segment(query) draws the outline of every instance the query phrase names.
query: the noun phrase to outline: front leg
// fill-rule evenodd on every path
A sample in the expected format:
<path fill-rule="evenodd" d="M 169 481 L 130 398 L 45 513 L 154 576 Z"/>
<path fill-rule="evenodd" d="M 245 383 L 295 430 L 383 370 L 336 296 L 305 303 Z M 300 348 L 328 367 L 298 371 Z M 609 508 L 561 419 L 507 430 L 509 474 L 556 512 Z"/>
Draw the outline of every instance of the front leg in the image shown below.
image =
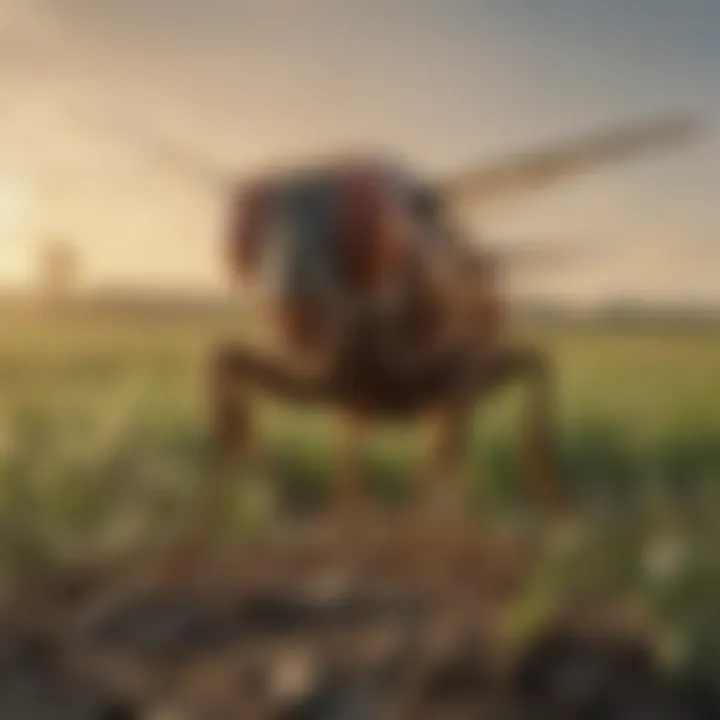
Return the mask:
<path fill-rule="evenodd" d="M 354 517 L 361 508 L 364 490 L 363 452 L 367 431 L 368 419 L 365 414 L 358 411 L 349 410 L 345 412 L 340 425 L 340 429 L 343 435 L 339 448 L 340 453 L 337 477 L 333 479 L 334 483 L 332 490 L 333 501 L 330 506 L 338 511 L 345 519 Z"/>
<path fill-rule="evenodd" d="M 467 456 L 471 422 L 471 409 L 465 405 L 451 404 L 435 411 L 430 418 L 430 431 L 428 443 L 430 454 L 426 466 L 421 473 L 422 482 L 421 493 L 426 498 L 435 498 L 447 509 L 452 507 L 461 508 L 466 495 L 470 490 L 470 478 L 469 465 Z"/>
<path fill-rule="evenodd" d="M 233 345 L 224 347 L 214 354 L 209 367 L 208 388 L 211 437 L 211 467 L 200 492 L 195 523 L 191 533 L 193 543 L 201 543 L 207 540 L 228 506 L 232 497 L 232 483 L 239 460 L 249 458 L 258 462 L 258 442 L 252 423 L 251 390 L 258 389 L 281 400 L 293 402 L 316 402 L 328 399 L 331 394 L 330 372 L 327 366 L 317 363 L 310 367 L 291 363 L 265 352 Z"/>

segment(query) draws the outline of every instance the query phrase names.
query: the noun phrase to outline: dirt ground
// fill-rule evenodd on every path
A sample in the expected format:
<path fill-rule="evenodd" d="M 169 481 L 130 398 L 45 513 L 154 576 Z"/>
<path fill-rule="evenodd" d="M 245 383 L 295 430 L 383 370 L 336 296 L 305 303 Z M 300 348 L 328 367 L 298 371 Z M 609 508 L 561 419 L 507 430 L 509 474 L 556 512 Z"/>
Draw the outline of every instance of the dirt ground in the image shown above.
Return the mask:
<path fill-rule="evenodd" d="M 295 720 L 530 718 L 640 717 L 668 717 L 709 718 L 715 715 L 667 714 L 689 708 L 686 689 L 662 681 L 648 638 L 604 622 L 586 606 L 582 623 L 569 623 L 570 613 L 530 646 L 517 647 L 505 633 L 504 613 L 519 592 L 540 548 L 532 542 L 459 524 L 428 522 L 339 528 L 311 525 L 204 555 L 192 566 L 183 566 L 168 552 L 149 553 L 109 564 L 71 568 L 38 586 L 19 588 L 6 601 L 0 624 L 0 718 L 66 720 L 231 720 L 235 718 Z M 613 714 L 587 715 L 599 707 Z"/>

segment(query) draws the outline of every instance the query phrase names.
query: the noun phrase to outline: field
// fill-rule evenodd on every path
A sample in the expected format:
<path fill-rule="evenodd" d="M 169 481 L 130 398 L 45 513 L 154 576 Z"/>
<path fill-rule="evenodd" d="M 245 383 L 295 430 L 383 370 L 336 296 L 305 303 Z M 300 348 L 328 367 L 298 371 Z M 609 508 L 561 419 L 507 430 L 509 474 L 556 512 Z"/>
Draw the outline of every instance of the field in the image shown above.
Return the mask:
<path fill-rule="evenodd" d="M 241 335 L 241 321 L 170 317 L 101 317 L 93 314 L 49 318 L 23 311 L 0 321 L 0 550 L 4 581 L 11 583 L 18 573 L 43 574 L 81 557 L 131 549 L 170 538 L 188 512 L 208 454 L 203 412 L 203 363 L 215 339 Z M 660 625 L 668 657 L 684 664 L 720 665 L 720 626 L 715 612 L 720 602 L 720 565 L 716 558 L 720 539 L 720 331 L 597 326 L 523 329 L 547 348 L 559 366 L 561 458 L 564 482 L 582 520 L 538 568 L 516 610 L 517 627 L 531 627 L 563 595 L 579 589 L 619 589 L 643 602 Z M 551 533 L 552 527 L 531 505 L 518 476 L 516 435 L 518 392 L 512 390 L 477 413 L 472 445 L 477 523 L 509 522 Z M 260 419 L 271 459 L 289 509 L 298 513 L 320 503 L 331 478 L 335 421 L 328 411 L 285 408 L 263 398 Z M 368 483 L 378 502 L 393 506 L 412 493 L 413 468 L 422 462 L 422 441 L 417 427 L 379 427 L 367 452 Z M 237 499 L 222 530 L 227 542 L 240 543 L 262 530 L 262 519 L 253 510 L 252 478 L 239 478 Z"/>

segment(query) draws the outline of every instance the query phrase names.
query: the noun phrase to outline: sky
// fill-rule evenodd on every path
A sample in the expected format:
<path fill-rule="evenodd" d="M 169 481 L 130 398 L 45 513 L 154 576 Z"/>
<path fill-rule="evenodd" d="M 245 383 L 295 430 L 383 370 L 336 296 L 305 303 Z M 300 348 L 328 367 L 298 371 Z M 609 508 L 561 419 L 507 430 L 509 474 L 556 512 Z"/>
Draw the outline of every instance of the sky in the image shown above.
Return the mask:
<path fill-rule="evenodd" d="M 720 110 L 720 4 L 715 0 L 247 0 L 0 0 L 0 254 L 0 282 L 19 283 L 31 276 L 34 249 L 54 236 L 67 237 L 82 250 L 88 283 L 221 287 L 219 241 L 225 200 L 170 170 L 126 131 L 104 120 L 115 112 L 242 176 L 268 164 L 351 147 L 378 148 L 399 156 L 427 175 L 451 173 L 454 168 L 665 111 L 690 110 L 709 122 L 708 135 L 691 147 L 596 173 L 490 211 L 479 218 L 486 236 L 510 241 L 564 241 L 598 249 L 573 268 L 521 277 L 524 289 L 570 297 L 636 296 L 720 301 L 720 202 L 720 138 L 712 129 Z"/>

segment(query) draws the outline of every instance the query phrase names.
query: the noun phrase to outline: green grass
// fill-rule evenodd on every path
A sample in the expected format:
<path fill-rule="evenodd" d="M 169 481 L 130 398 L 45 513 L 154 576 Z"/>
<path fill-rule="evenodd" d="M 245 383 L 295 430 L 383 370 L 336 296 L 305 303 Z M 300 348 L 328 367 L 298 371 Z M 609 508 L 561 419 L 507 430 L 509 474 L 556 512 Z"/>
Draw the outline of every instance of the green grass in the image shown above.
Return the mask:
<path fill-rule="evenodd" d="M 239 323 L 163 322 L 157 319 L 42 318 L 26 315 L 0 320 L 0 560 L 5 568 L 50 567 L 81 554 L 153 541 L 171 534 L 187 511 L 206 464 L 207 436 L 203 413 L 204 361 L 215 340 L 239 334 Z M 647 599 L 673 630 L 687 658 L 710 652 L 720 663 L 720 630 L 704 627 L 720 599 L 720 575 L 712 548 L 720 547 L 720 332 L 586 328 L 567 330 L 532 328 L 527 332 L 546 347 L 557 364 L 560 395 L 560 447 L 564 482 L 587 520 L 574 546 L 550 558 L 539 570 L 529 602 L 593 582 L 621 586 Z M 329 411 L 289 409 L 263 397 L 259 402 L 259 423 L 277 474 L 296 505 L 311 506 L 320 501 L 330 481 L 339 439 L 335 415 Z M 521 482 L 517 461 L 519 392 L 513 388 L 478 412 L 473 431 L 472 462 L 479 502 L 487 514 L 517 513 L 531 507 Z M 412 491 L 415 470 L 424 460 L 418 427 L 379 425 L 374 433 L 365 457 L 372 488 L 378 497 L 392 503 Z M 239 532 L 242 514 L 238 512 L 228 531 Z M 673 553 L 683 558 L 673 566 Z"/>
<path fill-rule="evenodd" d="M 90 501 L 66 502 L 61 497 L 82 486 L 82 496 L 98 494 L 97 504 L 108 498 L 166 494 L 181 497 L 202 471 L 206 442 L 203 408 L 203 364 L 216 338 L 237 335 L 237 327 L 202 323 L 138 319 L 56 318 L 51 321 L 31 316 L 0 324 L 0 501 L 13 496 L 12 486 L 23 485 L 22 495 L 34 492 L 39 502 L 57 494 L 58 514 L 79 512 Z M 609 501 L 642 502 L 644 497 L 658 493 L 680 500 L 703 496 L 720 484 L 720 334 L 588 329 L 535 331 L 531 334 L 548 350 L 558 366 L 561 463 L 568 490 L 581 502 Z M 259 398 L 259 421 L 271 458 L 296 495 L 319 496 L 330 477 L 339 437 L 333 412 L 314 409 L 289 409 L 267 398 Z M 525 502 L 517 460 L 520 391 L 512 388 L 478 412 L 473 429 L 472 466 L 486 502 L 501 508 Z M 366 460 L 375 489 L 396 496 L 412 485 L 414 470 L 425 459 L 418 427 L 378 425 L 371 439 Z"/>

